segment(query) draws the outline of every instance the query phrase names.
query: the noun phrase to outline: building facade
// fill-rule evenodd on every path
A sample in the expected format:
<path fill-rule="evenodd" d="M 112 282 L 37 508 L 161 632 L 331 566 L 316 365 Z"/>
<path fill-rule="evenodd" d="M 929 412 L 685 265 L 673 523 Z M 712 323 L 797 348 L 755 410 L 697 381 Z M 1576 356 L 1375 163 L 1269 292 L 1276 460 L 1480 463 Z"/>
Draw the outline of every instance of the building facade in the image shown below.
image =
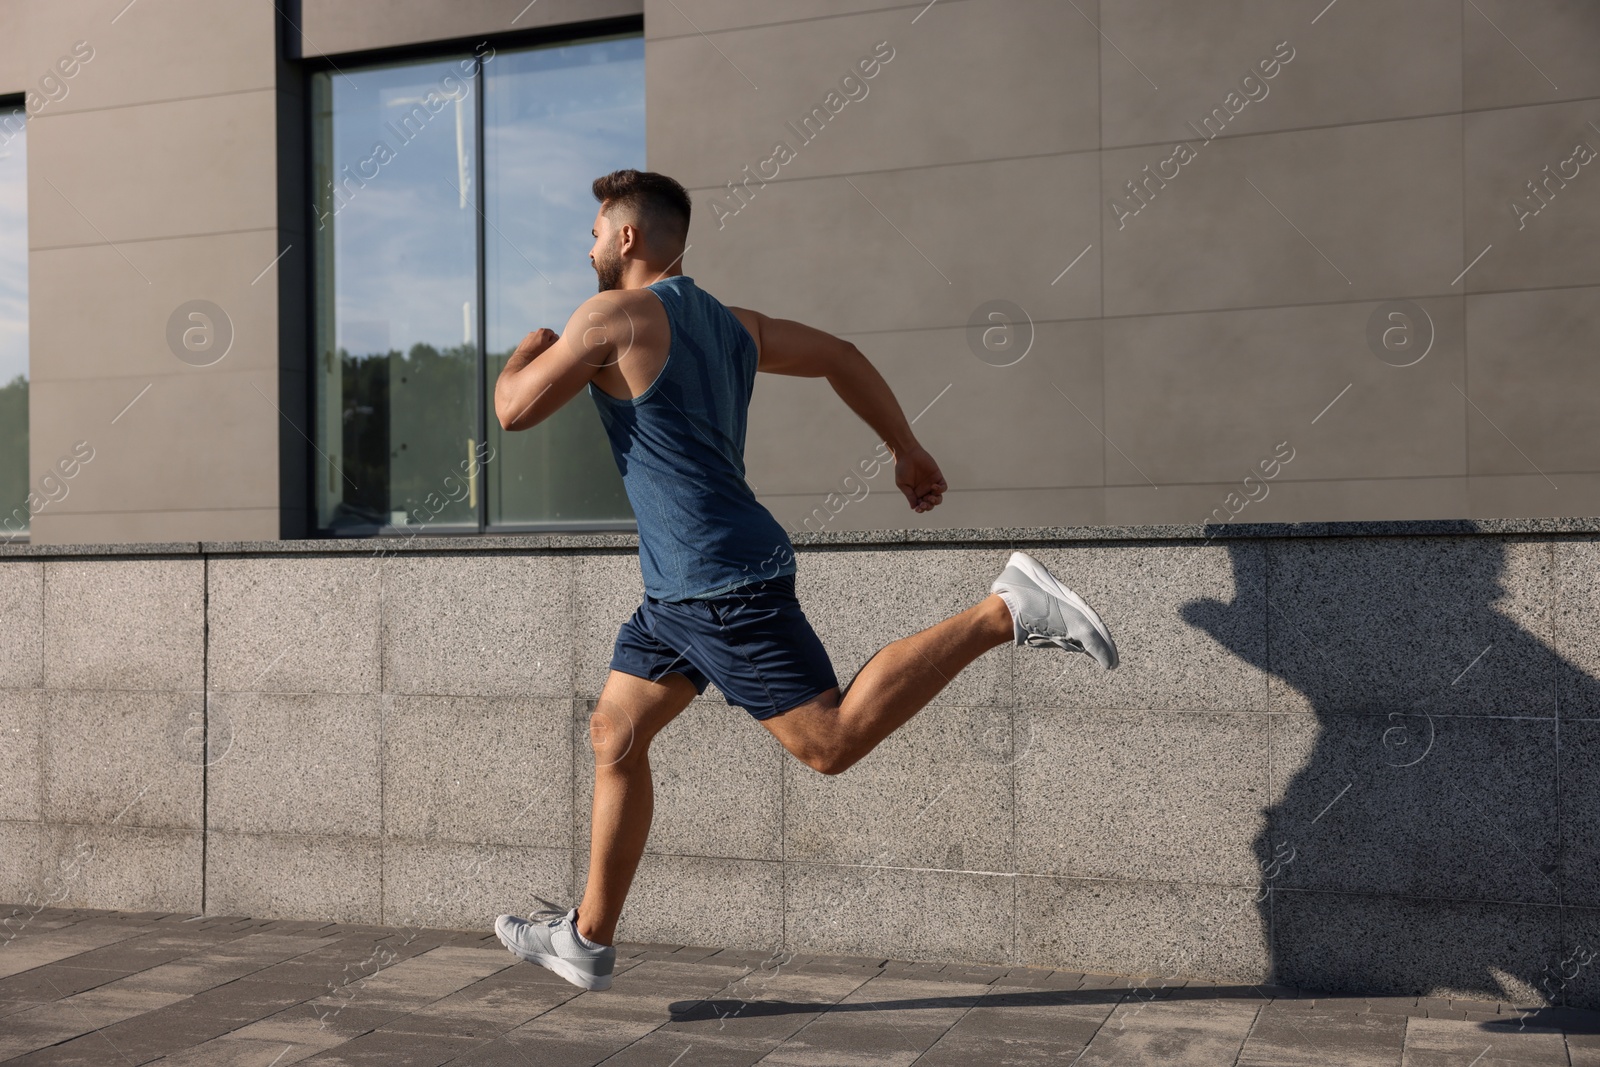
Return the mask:
<path fill-rule="evenodd" d="M 847 336 L 880 367 L 951 483 L 942 508 L 914 516 L 875 457 L 880 442 L 819 380 L 763 378 L 755 393 L 746 461 L 757 494 L 789 530 L 1589 515 L 1600 511 L 1600 440 L 1593 431 L 1594 327 L 1600 320 L 1600 179 L 1589 172 L 1600 143 L 1600 10 L 1557 0 L 1408 0 L 1400 4 L 1115 0 L 694 0 L 225 0 L 0 0 L 0 498 L 8 537 L 46 544 L 631 528 L 631 516 L 595 414 L 584 397 L 531 433 L 503 437 L 485 407 L 497 364 L 528 329 L 562 324 L 595 283 L 587 261 L 592 177 L 624 165 L 667 172 L 690 188 L 696 210 L 683 270 L 725 300 Z"/>

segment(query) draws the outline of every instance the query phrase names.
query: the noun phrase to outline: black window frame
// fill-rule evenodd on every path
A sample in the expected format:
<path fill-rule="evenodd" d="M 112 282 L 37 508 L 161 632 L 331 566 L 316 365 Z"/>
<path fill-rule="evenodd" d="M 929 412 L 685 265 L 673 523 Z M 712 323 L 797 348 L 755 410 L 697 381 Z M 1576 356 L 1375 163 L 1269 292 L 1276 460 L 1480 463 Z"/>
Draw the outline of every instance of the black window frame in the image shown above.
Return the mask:
<path fill-rule="evenodd" d="M 27 500 L 26 495 L 20 506 L 29 519 L 26 527 L 13 533 L 2 523 L 13 514 L 0 507 L 0 544 L 31 544 L 32 514 L 27 513 Z M 6 94 L 0 93 L 0 112 L 23 111 L 25 124 L 31 117 L 28 113 L 26 91 Z M 27 474 L 24 485 L 31 485 L 31 418 L 29 439 L 25 444 L 25 470 Z M 28 379 L 31 393 L 31 330 L 30 326 Z M 31 315 L 31 291 L 30 287 L 30 319 Z M 31 250 L 28 258 L 31 263 Z M 7 503 L 0 500 L 0 505 Z M 0 385 L 6 384 L 0 380 Z"/>

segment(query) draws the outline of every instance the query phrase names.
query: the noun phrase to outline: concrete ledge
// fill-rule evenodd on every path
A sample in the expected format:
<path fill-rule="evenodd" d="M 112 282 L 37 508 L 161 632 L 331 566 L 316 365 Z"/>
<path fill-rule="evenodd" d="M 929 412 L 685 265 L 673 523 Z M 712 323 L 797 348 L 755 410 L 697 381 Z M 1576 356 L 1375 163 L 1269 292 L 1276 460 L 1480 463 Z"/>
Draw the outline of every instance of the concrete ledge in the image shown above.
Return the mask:
<path fill-rule="evenodd" d="M 1044 544 L 1071 542 L 1190 541 L 1291 538 L 1490 536 L 1536 536 L 1570 534 L 1600 534 L 1600 517 L 1407 520 L 1308 523 L 1188 524 L 1056 527 L 918 529 L 789 533 L 795 547 L 841 547 L 861 545 Z M 638 548 L 637 534 L 625 532 L 554 532 L 546 533 L 432 536 L 416 535 L 369 538 L 331 538 L 296 540 L 36 545 L 19 541 L 0 544 L 0 556 L 25 558 L 145 556 L 390 555 L 405 553 L 495 553 L 573 549 Z"/>

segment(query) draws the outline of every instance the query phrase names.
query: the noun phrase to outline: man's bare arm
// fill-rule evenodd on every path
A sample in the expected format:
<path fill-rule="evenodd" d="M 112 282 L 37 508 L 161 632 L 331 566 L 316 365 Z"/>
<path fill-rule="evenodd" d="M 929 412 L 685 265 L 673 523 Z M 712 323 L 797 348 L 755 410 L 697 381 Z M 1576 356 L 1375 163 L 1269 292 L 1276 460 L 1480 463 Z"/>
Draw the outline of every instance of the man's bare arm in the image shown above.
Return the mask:
<path fill-rule="evenodd" d="M 914 510 L 923 513 L 940 503 L 947 485 L 935 461 L 918 442 L 901 407 L 885 379 L 856 346 L 826 332 L 792 320 L 775 319 L 747 309 L 730 308 L 751 331 L 758 347 L 758 370 L 792 376 L 825 377 L 838 396 L 884 440 L 896 457 L 896 481 Z"/>
<path fill-rule="evenodd" d="M 543 327 L 527 335 L 508 360 L 497 381 L 494 394 L 495 411 L 502 428 L 508 431 L 525 430 L 542 422 L 572 399 L 608 361 L 615 359 L 614 322 L 620 311 L 613 302 L 593 296 L 573 314 L 561 336 Z"/>

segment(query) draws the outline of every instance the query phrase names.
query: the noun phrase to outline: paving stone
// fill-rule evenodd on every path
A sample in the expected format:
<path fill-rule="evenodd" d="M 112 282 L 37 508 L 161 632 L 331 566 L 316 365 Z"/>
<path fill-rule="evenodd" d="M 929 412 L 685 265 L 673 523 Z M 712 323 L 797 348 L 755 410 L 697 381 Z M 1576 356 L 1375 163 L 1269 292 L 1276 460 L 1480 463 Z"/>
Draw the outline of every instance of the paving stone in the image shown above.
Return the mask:
<path fill-rule="evenodd" d="M 16 940 L 0 956 L 43 961 L 0 979 L 0 1057 L 22 1064 L 85 1065 L 161 1062 L 172 1067 L 285 1067 L 289 1064 L 443 1063 L 482 1067 L 611 1063 L 616 1065 L 901 1064 L 1127 1065 L 1209 1063 L 1439 1067 L 1563 1064 L 1600 1067 L 1600 1013 L 1568 1008 L 1530 1010 L 1470 997 L 1357 995 L 1215 980 L 1093 974 L 1027 967 L 684 946 L 630 946 L 611 992 L 584 994 L 544 968 L 516 963 L 485 933 L 236 918 L 207 926 L 172 912 L 109 913 L 88 908 L 40 912 L 53 927 Z M 377 952 L 394 954 L 374 973 L 343 986 L 338 980 Z"/>
<path fill-rule="evenodd" d="M 85 951 L 126 940 L 137 935 L 137 931 L 119 929 L 104 925 L 79 924 L 75 926 L 34 934 L 24 941 L 9 945 L 0 956 L 0 990 L 4 989 L 4 977 L 68 958 Z"/>
<path fill-rule="evenodd" d="M 74 966 L 124 971 L 131 974 L 191 955 L 216 944 L 215 939 L 147 935 L 130 939 L 77 955 L 71 960 Z"/>
<path fill-rule="evenodd" d="M 1295 1015 L 1267 1011 L 1262 1014 L 1238 1058 L 1238 1067 L 1323 1067 L 1332 1061 L 1343 1067 L 1392 1067 L 1399 1062 L 1405 1039 L 1407 1020 L 1396 1016 L 1363 1014 L 1359 1016 Z"/>
<path fill-rule="evenodd" d="M 540 971 L 555 979 L 555 983 L 542 982 L 535 985 L 516 980 L 505 981 L 502 974 L 492 975 L 419 1009 L 405 1018 L 412 1022 L 408 1025 L 395 1024 L 390 1028 L 401 1029 L 429 1025 L 433 1022 L 460 1024 L 467 1023 L 494 1028 L 496 1033 L 512 1029 L 579 994 L 579 990 L 542 968 L 524 967 L 512 971 Z"/>
<path fill-rule="evenodd" d="M 993 982 L 998 986 L 1012 986 L 1041 989 L 1076 989 L 1081 983 L 1083 977 L 1080 973 L 1054 970 L 1046 967 L 1029 967 L 1012 967 Z"/>
<path fill-rule="evenodd" d="M 762 1061 L 769 1053 L 769 1045 L 703 1034 L 688 1038 L 678 1034 L 658 1031 L 647 1035 L 606 1061 L 608 1067 L 664 1067 L 677 1061 L 679 1067 L 745 1067 Z M 540 1064 L 556 1061 L 540 1060 Z"/>
<path fill-rule="evenodd" d="M 204 1010 L 197 1011 L 186 1002 L 180 1002 L 74 1039 L 50 1050 L 50 1056 L 37 1056 L 35 1063 L 64 1067 L 69 1064 L 87 1067 L 106 1067 L 126 1061 L 142 1063 L 160 1056 L 180 1051 L 218 1036 L 234 1026 L 233 1021 L 220 1019 Z"/>
<path fill-rule="evenodd" d="M 227 1038 L 297 1045 L 315 1045 L 319 1048 L 331 1048 L 400 1018 L 404 1012 L 355 1006 L 336 1013 L 327 1012 L 310 1004 L 301 1004 L 258 1021 L 240 1025 L 225 1033 Z"/>
<path fill-rule="evenodd" d="M 680 1001 L 671 1005 L 672 1019 L 661 1030 L 694 1039 L 709 1035 L 771 1049 L 864 986 L 860 975 L 779 970 L 753 972 L 727 985 L 711 997 L 697 1001 Z"/>
<path fill-rule="evenodd" d="M 358 1037 L 336 1048 L 312 1057 L 304 1062 L 308 1064 L 343 1065 L 358 1067 L 365 1065 L 381 1065 L 385 1067 L 436 1067 L 483 1043 L 485 1039 L 470 1037 L 458 1037 L 378 1030 Z"/>
<path fill-rule="evenodd" d="M 324 1050 L 328 1045 L 243 1039 L 226 1034 L 163 1058 L 159 1062 L 162 1067 L 288 1067 Z"/>
<path fill-rule="evenodd" d="M 507 953 L 490 954 L 477 950 L 438 948 L 422 955 L 391 962 L 380 946 L 379 953 L 354 961 L 333 991 L 316 998 L 315 1004 L 339 1011 L 351 1002 L 382 1009 L 411 1011 L 441 999 L 486 976 L 515 965 L 516 961 Z"/>
<path fill-rule="evenodd" d="M 55 1001 L 126 977 L 126 971 L 74 967 L 64 963 L 58 963 L 27 970 L 0 981 L 0 999 L 29 999 L 41 1001 Z"/>
<path fill-rule="evenodd" d="M 1120 1007 L 1109 1015 L 1105 1024 L 1093 1036 L 1079 1062 L 1081 1067 L 1165 1063 L 1233 1063 L 1261 1007 L 1216 1001 L 1199 1001 L 1187 1003 L 1161 1003 Z"/>
<path fill-rule="evenodd" d="M 941 1037 L 918 1062 L 933 1067 L 953 1067 L 970 1064 L 1061 1064 L 1081 1051 L 1102 1028 L 1115 1008 L 1111 1005 L 1051 1004 L 1048 993 L 992 993 L 981 1000 Z"/>
<path fill-rule="evenodd" d="M 1465 1021 L 1430 1017 L 1410 1020 L 1406 1031 L 1405 1046 L 1407 1067 L 1414 1063 L 1419 1067 L 1435 1067 L 1447 1060 L 1460 1064 L 1481 1056 L 1476 1065 L 1517 1063 L 1526 1064 L 1567 1064 L 1566 1042 L 1560 1030 L 1531 1027 L 1521 1029 L 1497 1027 L 1492 1031 Z"/>
<path fill-rule="evenodd" d="M 1314 1002 L 1318 1011 L 1323 1011 L 1337 1013 L 1351 1013 L 1364 1014 L 1370 1010 L 1370 1002 L 1368 998 L 1339 996 L 1317 998 Z"/>

